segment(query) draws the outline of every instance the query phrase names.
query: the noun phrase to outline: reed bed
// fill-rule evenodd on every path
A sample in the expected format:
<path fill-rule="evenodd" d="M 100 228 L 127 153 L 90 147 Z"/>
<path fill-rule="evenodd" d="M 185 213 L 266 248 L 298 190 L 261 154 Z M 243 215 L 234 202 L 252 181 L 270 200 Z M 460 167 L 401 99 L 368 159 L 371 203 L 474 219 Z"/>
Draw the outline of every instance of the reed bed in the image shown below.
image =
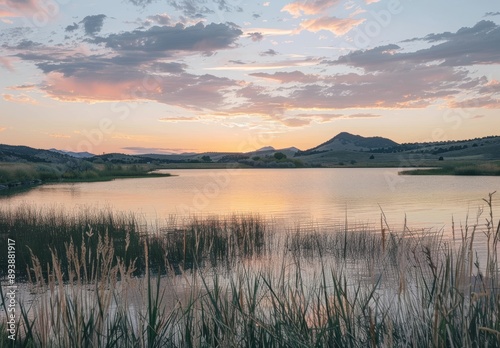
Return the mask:
<path fill-rule="evenodd" d="M 380 230 L 297 231 L 280 234 L 257 217 L 241 217 L 193 219 L 188 223 L 159 228 L 156 236 L 139 239 L 145 270 L 137 275 L 137 260 L 122 257 L 132 245 L 125 234 L 124 251 L 117 251 L 111 232 L 87 227 L 84 234 L 96 239 L 96 249 L 86 248 L 69 243 L 60 253 L 50 249 L 51 260 L 43 264 L 34 251 L 30 256 L 26 301 L 21 301 L 15 347 L 375 347 L 500 347 L 500 283 L 498 263 L 498 240 L 500 236 L 500 222 L 494 219 L 491 194 L 485 201 L 489 211 L 473 225 L 466 225 L 453 233 L 458 236 L 455 241 L 443 238 L 442 233 L 416 232 L 406 226 L 400 231 L 391 230 L 382 217 Z M 184 257 L 177 265 L 177 271 L 166 275 L 154 271 L 154 264 L 150 262 L 153 241 L 162 247 L 166 268 L 175 268 L 169 261 Z M 484 265 L 480 264 L 475 245 L 479 234 L 483 234 L 486 240 Z M 0 347 L 12 345 L 5 335 L 0 337 Z M 224 236 L 233 241 L 228 245 L 218 240 Z M 194 249 L 189 259 L 185 256 L 188 249 Z"/>
<path fill-rule="evenodd" d="M 18 246 L 16 253 L 18 277 L 26 278 L 30 271 L 26 269 L 35 254 L 43 265 L 51 262 L 54 254 L 61 259 L 63 274 L 67 276 L 70 259 L 61 256 L 66 254 L 69 247 L 81 251 L 87 262 L 91 262 L 98 251 L 98 241 L 105 235 L 111 239 L 115 255 L 126 263 L 135 262 L 135 275 L 145 274 L 146 260 L 143 246 L 146 242 L 148 246 L 148 264 L 154 271 L 164 274 L 172 269 L 179 273 L 181 268 L 186 269 L 206 265 L 215 266 L 222 263 L 228 265 L 233 264 L 241 258 L 261 255 L 267 247 L 271 246 L 272 229 L 260 216 L 246 215 L 235 215 L 224 217 L 211 217 L 203 219 L 193 217 L 179 224 L 174 220 L 167 222 L 166 226 L 148 226 L 133 214 L 114 212 L 110 209 L 83 208 L 77 212 L 70 212 L 52 207 L 39 208 L 25 204 L 14 209 L 0 208 L 0 239 L 6 246 L 8 238 L 15 239 Z M 0 276 L 5 275 L 8 260 L 6 254 L 0 254 Z M 112 260 L 113 266 L 118 261 Z"/>

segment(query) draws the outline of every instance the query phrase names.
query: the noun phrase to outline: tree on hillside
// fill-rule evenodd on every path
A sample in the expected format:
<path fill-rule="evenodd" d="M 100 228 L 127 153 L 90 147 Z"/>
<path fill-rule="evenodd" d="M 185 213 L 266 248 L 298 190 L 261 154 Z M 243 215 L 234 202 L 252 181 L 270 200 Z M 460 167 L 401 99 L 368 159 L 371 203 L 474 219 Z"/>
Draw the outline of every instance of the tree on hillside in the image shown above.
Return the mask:
<path fill-rule="evenodd" d="M 211 156 L 205 155 L 201 157 L 202 160 L 206 162 L 210 162 L 212 161 L 210 157 Z"/>
<path fill-rule="evenodd" d="M 281 152 L 277 152 L 274 154 L 274 158 L 277 160 L 280 160 L 288 158 L 287 157 L 287 156 Z"/>

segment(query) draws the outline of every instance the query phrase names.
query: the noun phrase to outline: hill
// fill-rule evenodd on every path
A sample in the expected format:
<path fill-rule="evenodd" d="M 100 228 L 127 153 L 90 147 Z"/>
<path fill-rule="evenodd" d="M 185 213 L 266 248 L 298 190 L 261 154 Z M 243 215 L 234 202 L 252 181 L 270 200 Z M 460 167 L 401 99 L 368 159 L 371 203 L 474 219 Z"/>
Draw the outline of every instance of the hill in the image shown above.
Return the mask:
<path fill-rule="evenodd" d="M 399 145 L 399 144 L 389 139 L 381 137 L 365 137 L 358 135 L 354 135 L 346 132 L 342 132 L 329 140 L 315 147 L 302 152 L 300 154 L 305 155 L 315 152 L 336 151 L 367 151 L 375 149 L 393 147 Z"/>
<path fill-rule="evenodd" d="M 0 145 L 0 164 L 31 164 L 30 170 L 34 172 L 43 170 L 48 173 L 40 173 L 34 178 L 78 178 L 84 176 L 90 177 L 104 168 L 111 172 L 113 168 L 130 168 L 132 173 L 138 166 L 156 168 L 194 168 L 225 168 L 229 166 L 243 168 L 285 168 L 308 167 L 394 167 L 398 168 L 409 167 L 458 167 L 491 164 L 495 171 L 500 161 L 500 136 L 492 136 L 463 140 L 414 143 L 398 143 L 390 139 L 376 136 L 368 137 L 342 132 L 325 142 L 305 151 L 292 147 L 277 149 L 267 146 L 251 152 L 205 152 L 199 153 L 130 155 L 119 153 L 111 153 L 89 157 L 85 154 L 63 153 L 59 151 L 36 149 L 25 146 Z M 0 182 L 15 181 L 13 166 L 3 166 L 4 172 L 9 168 L 9 175 L 0 175 Z M 50 171 L 44 164 L 51 165 Z"/>
<path fill-rule="evenodd" d="M 46 163 L 64 163 L 73 158 L 65 154 L 60 153 L 42 149 L 37 149 L 25 146 L 16 146 L 0 144 L 0 162 L 16 162 L 21 163 L 25 162 Z"/>

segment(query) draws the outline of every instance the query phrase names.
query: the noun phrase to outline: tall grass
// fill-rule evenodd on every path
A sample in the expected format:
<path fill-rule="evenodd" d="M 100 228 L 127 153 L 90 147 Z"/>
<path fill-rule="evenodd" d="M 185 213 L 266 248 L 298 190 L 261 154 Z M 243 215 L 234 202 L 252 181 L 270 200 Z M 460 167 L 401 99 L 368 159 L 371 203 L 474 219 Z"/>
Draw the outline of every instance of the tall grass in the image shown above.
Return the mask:
<path fill-rule="evenodd" d="M 187 224 L 158 230 L 164 247 L 170 244 L 176 246 L 166 250 L 193 249 L 192 259 L 185 259 L 178 266 L 178 275 L 162 276 L 151 268 L 152 237 L 140 239 L 145 268 L 141 275 L 135 275 L 136 261 L 118 256 L 111 233 L 95 229 L 87 230 L 96 241 L 96 249 L 69 243 L 62 252 L 50 251 L 51 260 L 44 265 L 33 251 L 30 262 L 30 288 L 32 301 L 22 302 L 16 346 L 65 347 L 71 346 L 102 347 L 407 347 L 500 347 L 500 285 L 497 253 L 500 224 L 494 219 L 491 194 L 486 200 L 488 215 L 456 231 L 460 237 L 455 241 L 434 233 L 417 233 L 405 225 L 401 231 L 392 230 L 384 221 L 378 234 L 367 230 L 306 233 L 273 234 L 270 239 L 264 222 L 254 217 L 195 220 Z M 486 264 L 481 266 L 474 248 L 480 234 L 484 234 L 486 242 Z M 238 260 L 232 263 L 226 258 L 222 266 L 231 263 L 229 268 L 222 267 L 217 256 L 222 253 Z M 226 234 L 239 242 L 227 246 L 218 239 Z M 207 255 L 199 250 L 213 250 L 218 243 L 219 252 Z M 248 239 L 263 237 L 259 243 L 248 244 Z M 189 270 L 184 267 L 189 261 L 198 266 Z M 124 252 L 128 253 L 132 244 L 125 241 Z M 78 273 L 86 268 L 87 279 Z M 173 233 L 177 236 L 169 241 L 167 236 Z M 0 345 L 7 344 L 4 336 Z"/>
<path fill-rule="evenodd" d="M 267 240 L 271 238 L 272 232 L 260 217 L 250 215 L 246 216 L 210 217 L 202 220 L 194 217 L 181 224 L 174 221 L 164 226 L 151 227 L 141 222 L 135 215 L 116 212 L 106 209 L 85 208 L 73 213 L 58 208 L 39 208 L 25 204 L 14 209 L 0 208 L 0 240 L 6 244 L 8 238 L 16 239 L 17 253 L 18 277 L 26 277 L 29 273 L 25 268 L 31 261 L 32 255 L 36 255 L 43 265 L 51 262 L 53 253 L 60 257 L 63 273 L 67 278 L 70 259 L 60 256 L 66 254 L 68 248 L 90 252 L 87 260 L 81 260 L 82 267 L 91 262 L 98 251 L 98 243 L 103 233 L 112 241 L 114 254 L 126 263 L 135 262 L 135 275 L 144 274 L 146 267 L 146 260 L 143 245 L 147 240 L 148 250 L 148 265 L 156 272 L 165 273 L 171 270 L 189 269 L 198 266 L 236 263 L 240 258 L 258 256 L 264 252 Z M 0 254 L 0 277 L 7 269 L 7 254 Z M 86 267 L 84 272 L 79 273 L 83 277 L 89 277 L 90 268 Z M 112 260 L 113 266 L 118 261 Z"/>

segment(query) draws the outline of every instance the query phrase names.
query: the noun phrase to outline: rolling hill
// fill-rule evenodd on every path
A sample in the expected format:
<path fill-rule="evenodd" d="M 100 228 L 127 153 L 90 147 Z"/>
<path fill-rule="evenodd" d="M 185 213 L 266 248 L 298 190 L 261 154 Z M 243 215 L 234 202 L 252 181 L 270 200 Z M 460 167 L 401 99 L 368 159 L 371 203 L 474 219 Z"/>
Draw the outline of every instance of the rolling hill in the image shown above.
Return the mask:
<path fill-rule="evenodd" d="M 399 144 L 390 139 L 376 136 L 368 137 L 342 132 L 322 144 L 303 151 L 293 147 L 278 149 L 267 146 L 251 152 L 205 152 L 201 153 L 128 155 L 119 153 L 97 155 L 89 158 L 90 154 L 77 154 L 60 151 L 37 149 L 25 146 L 0 145 L 0 163 L 40 163 L 63 164 L 72 163 L 73 168 L 88 164 L 150 164 L 170 168 L 210 168 L 225 167 L 229 163 L 235 163 L 242 167 L 337 167 L 341 166 L 362 167 L 402 167 L 441 166 L 445 163 L 499 161 L 500 157 L 500 136 L 492 136 L 465 140 Z M 276 157 L 277 152 L 282 154 Z"/>

